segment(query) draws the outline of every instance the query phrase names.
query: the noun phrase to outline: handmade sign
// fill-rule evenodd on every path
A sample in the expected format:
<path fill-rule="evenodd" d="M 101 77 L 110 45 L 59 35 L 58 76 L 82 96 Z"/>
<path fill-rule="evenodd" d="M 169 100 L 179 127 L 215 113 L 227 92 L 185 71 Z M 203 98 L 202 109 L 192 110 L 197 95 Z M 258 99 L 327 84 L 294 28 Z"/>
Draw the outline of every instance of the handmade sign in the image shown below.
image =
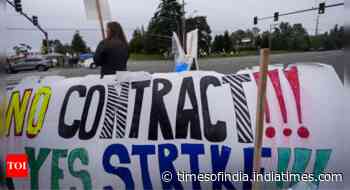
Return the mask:
<path fill-rule="evenodd" d="M 88 20 L 98 20 L 97 3 L 97 1 L 95 0 L 84 0 L 85 12 Z M 101 11 L 102 17 L 105 20 L 110 20 L 111 18 L 111 13 L 109 4 L 108 0 L 98 0 Z"/>
<path fill-rule="evenodd" d="M 175 62 L 175 72 L 182 72 L 191 70 L 197 70 L 199 69 L 198 62 L 198 29 L 191 31 L 186 34 L 186 53 L 184 50 L 176 33 L 175 32 L 173 33 L 172 42 L 172 53 L 174 54 Z M 194 68 L 196 69 L 191 69 Z"/>
<path fill-rule="evenodd" d="M 251 70 L 245 70 L 235 74 L 226 75 L 213 72 L 197 72 L 150 74 L 143 72 L 117 73 L 117 77 L 113 76 L 101 79 L 97 76 L 89 76 L 78 78 L 48 77 L 43 79 L 24 80 L 7 93 L 7 100 L 5 124 L 0 127 L 2 134 L 0 145 L 1 149 L 1 161 L 9 153 L 27 153 L 30 172 L 29 178 L 23 179 L 13 179 L 16 189 L 185 189 L 251 189 L 251 180 L 252 174 L 254 130 L 258 73 Z M 268 78 L 264 140 L 262 152 L 262 169 L 263 173 L 276 172 L 309 173 L 316 177 L 325 172 L 342 172 L 343 163 L 338 162 L 339 158 L 344 156 L 337 139 L 338 132 L 344 124 L 342 119 L 342 85 L 333 68 L 317 64 L 313 66 L 307 65 L 291 66 L 285 69 L 277 67 L 269 71 Z M 213 174 L 236 173 L 241 176 L 232 182 L 212 178 L 206 181 L 178 178 L 178 172 L 193 174 Z M 281 189 L 299 184 L 297 180 L 264 183 L 263 189 Z M 337 184 L 314 181 L 308 181 L 321 189 L 331 189 Z"/>

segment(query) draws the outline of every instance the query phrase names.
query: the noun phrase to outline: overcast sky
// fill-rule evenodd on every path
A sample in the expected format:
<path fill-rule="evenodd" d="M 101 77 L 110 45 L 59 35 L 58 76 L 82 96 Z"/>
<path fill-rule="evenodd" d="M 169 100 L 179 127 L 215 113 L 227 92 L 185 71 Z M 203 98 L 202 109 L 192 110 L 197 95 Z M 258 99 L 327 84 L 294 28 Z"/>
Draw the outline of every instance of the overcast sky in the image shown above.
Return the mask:
<path fill-rule="evenodd" d="M 207 16 L 209 24 L 214 34 L 223 33 L 226 29 L 230 31 L 252 28 L 253 17 L 272 16 L 275 11 L 282 13 L 297 10 L 316 7 L 320 0 L 186 0 L 186 5 L 187 16 Z M 24 12 L 33 15 L 37 15 L 42 26 L 49 29 L 49 35 L 50 39 L 58 39 L 65 43 L 70 42 L 75 31 L 80 29 L 81 33 L 88 44 L 93 50 L 101 37 L 98 28 L 98 21 L 87 20 L 83 0 L 22 0 Z M 109 0 L 110 7 L 112 16 L 112 20 L 118 20 L 123 26 L 125 31 L 130 39 L 133 29 L 143 25 L 146 26 L 155 11 L 160 0 Z M 42 35 L 39 31 L 30 31 L 16 30 L 19 28 L 29 29 L 34 27 L 29 22 L 15 12 L 12 7 L 7 6 L 6 12 L 0 8 L 2 27 L 0 39 L 2 48 L 12 49 L 14 45 L 24 42 L 32 46 L 36 49 L 40 48 Z M 321 15 L 319 29 L 320 33 L 331 29 L 335 24 L 344 25 L 344 7 L 327 8 L 326 14 Z M 288 16 L 280 18 L 280 21 L 287 21 L 291 23 L 302 23 L 307 29 L 310 34 L 315 34 L 316 18 L 316 10 L 315 12 L 305 13 L 297 15 Z M 267 30 L 272 22 L 272 20 L 260 21 L 258 27 L 263 30 Z M 343 0 L 326 0 L 327 4 L 343 2 Z M 53 29 L 70 29 L 63 31 L 51 30 Z"/>

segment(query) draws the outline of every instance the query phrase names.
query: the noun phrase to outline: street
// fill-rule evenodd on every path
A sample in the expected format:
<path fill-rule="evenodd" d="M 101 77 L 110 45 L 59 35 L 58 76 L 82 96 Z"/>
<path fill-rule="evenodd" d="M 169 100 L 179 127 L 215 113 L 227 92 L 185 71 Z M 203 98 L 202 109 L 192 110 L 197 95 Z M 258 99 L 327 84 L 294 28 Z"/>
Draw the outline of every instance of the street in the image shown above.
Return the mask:
<path fill-rule="evenodd" d="M 343 51 L 324 51 L 322 52 L 289 53 L 271 55 L 271 64 L 282 64 L 286 65 L 296 63 L 325 63 L 333 66 L 343 82 L 344 72 Z M 245 57 L 212 58 L 210 59 L 200 59 L 199 64 L 200 70 L 216 71 L 222 73 L 234 73 L 242 69 L 248 68 L 253 66 L 257 66 L 259 62 L 259 56 L 247 56 Z M 58 75 L 68 77 L 76 77 L 95 74 L 99 74 L 99 69 L 79 68 L 53 68 L 46 72 L 30 71 L 19 72 L 15 74 L 7 75 L 7 83 L 12 84 L 27 76 L 47 76 Z M 128 69 L 131 71 L 145 71 L 153 73 L 158 72 L 172 72 L 174 69 L 174 62 L 171 60 L 165 60 L 161 61 L 128 61 Z"/>

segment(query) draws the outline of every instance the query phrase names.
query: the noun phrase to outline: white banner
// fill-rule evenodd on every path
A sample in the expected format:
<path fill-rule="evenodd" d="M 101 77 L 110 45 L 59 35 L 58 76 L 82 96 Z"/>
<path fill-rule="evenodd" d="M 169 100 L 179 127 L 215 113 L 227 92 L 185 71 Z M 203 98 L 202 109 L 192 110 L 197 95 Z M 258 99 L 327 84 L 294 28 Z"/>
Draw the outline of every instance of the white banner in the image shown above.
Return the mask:
<path fill-rule="evenodd" d="M 97 76 L 88 76 L 80 78 L 46 77 L 23 81 L 8 92 L 5 126 L 0 126 L 3 136 L 0 143 L 2 161 L 8 153 L 25 153 L 28 157 L 30 172 L 29 178 L 13 180 L 16 189 L 222 189 L 251 189 L 251 185 L 254 144 L 254 134 L 258 73 L 248 70 L 239 73 L 226 75 L 213 72 L 194 72 L 159 74 L 137 73 L 117 73 L 117 77 L 111 76 L 101 79 Z M 342 183 L 319 182 L 315 180 L 323 173 L 334 172 L 342 173 L 342 167 L 348 163 L 338 161 L 345 156 L 339 143 L 341 139 L 337 138 L 345 126 L 342 117 L 342 93 L 343 87 L 333 68 L 320 65 L 313 66 L 299 65 L 285 69 L 275 68 L 269 71 L 268 78 L 264 139 L 262 154 L 262 167 L 265 174 L 277 176 L 276 172 L 302 174 L 311 174 L 315 177 L 307 185 L 329 190 Z M 297 185 L 299 180 L 280 181 L 270 178 L 273 182 L 264 183 L 261 189 L 278 189 Z M 213 174 L 209 179 L 197 177 L 205 174 Z"/>

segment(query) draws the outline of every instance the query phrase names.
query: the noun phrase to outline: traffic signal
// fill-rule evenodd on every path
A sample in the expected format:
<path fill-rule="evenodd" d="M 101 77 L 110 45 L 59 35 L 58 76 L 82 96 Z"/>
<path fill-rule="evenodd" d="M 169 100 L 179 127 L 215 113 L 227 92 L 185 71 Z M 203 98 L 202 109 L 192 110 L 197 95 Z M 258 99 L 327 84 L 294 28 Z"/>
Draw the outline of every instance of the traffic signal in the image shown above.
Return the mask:
<path fill-rule="evenodd" d="M 274 20 L 275 22 L 278 21 L 279 17 L 279 12 L 275 12 L 274 15 Z"/>
<path fill-rule="evenodd" d="M 324 14 L 325 12 L 325 3 L 324 2 L 319 4 L 319 8 L 318 13 L 320 14 Z"/>
<path fill-rule="evenodd" d="M 14 0 L 15 11 L 16 10 L 18 12 L 22 12 L 22 7 L 21 0 Z"/>
<path fill-rule="evenodd" d="M 257 25 L 258 23 L 258 17 L 255 16 L 254 19 L 254 25 Z"/>
<path fill-rule="evenodd" d="M 36 16 L 32 16 L 32 21 L 35 26 L 39 25 L 38 24 L 38 17 Z"/>

